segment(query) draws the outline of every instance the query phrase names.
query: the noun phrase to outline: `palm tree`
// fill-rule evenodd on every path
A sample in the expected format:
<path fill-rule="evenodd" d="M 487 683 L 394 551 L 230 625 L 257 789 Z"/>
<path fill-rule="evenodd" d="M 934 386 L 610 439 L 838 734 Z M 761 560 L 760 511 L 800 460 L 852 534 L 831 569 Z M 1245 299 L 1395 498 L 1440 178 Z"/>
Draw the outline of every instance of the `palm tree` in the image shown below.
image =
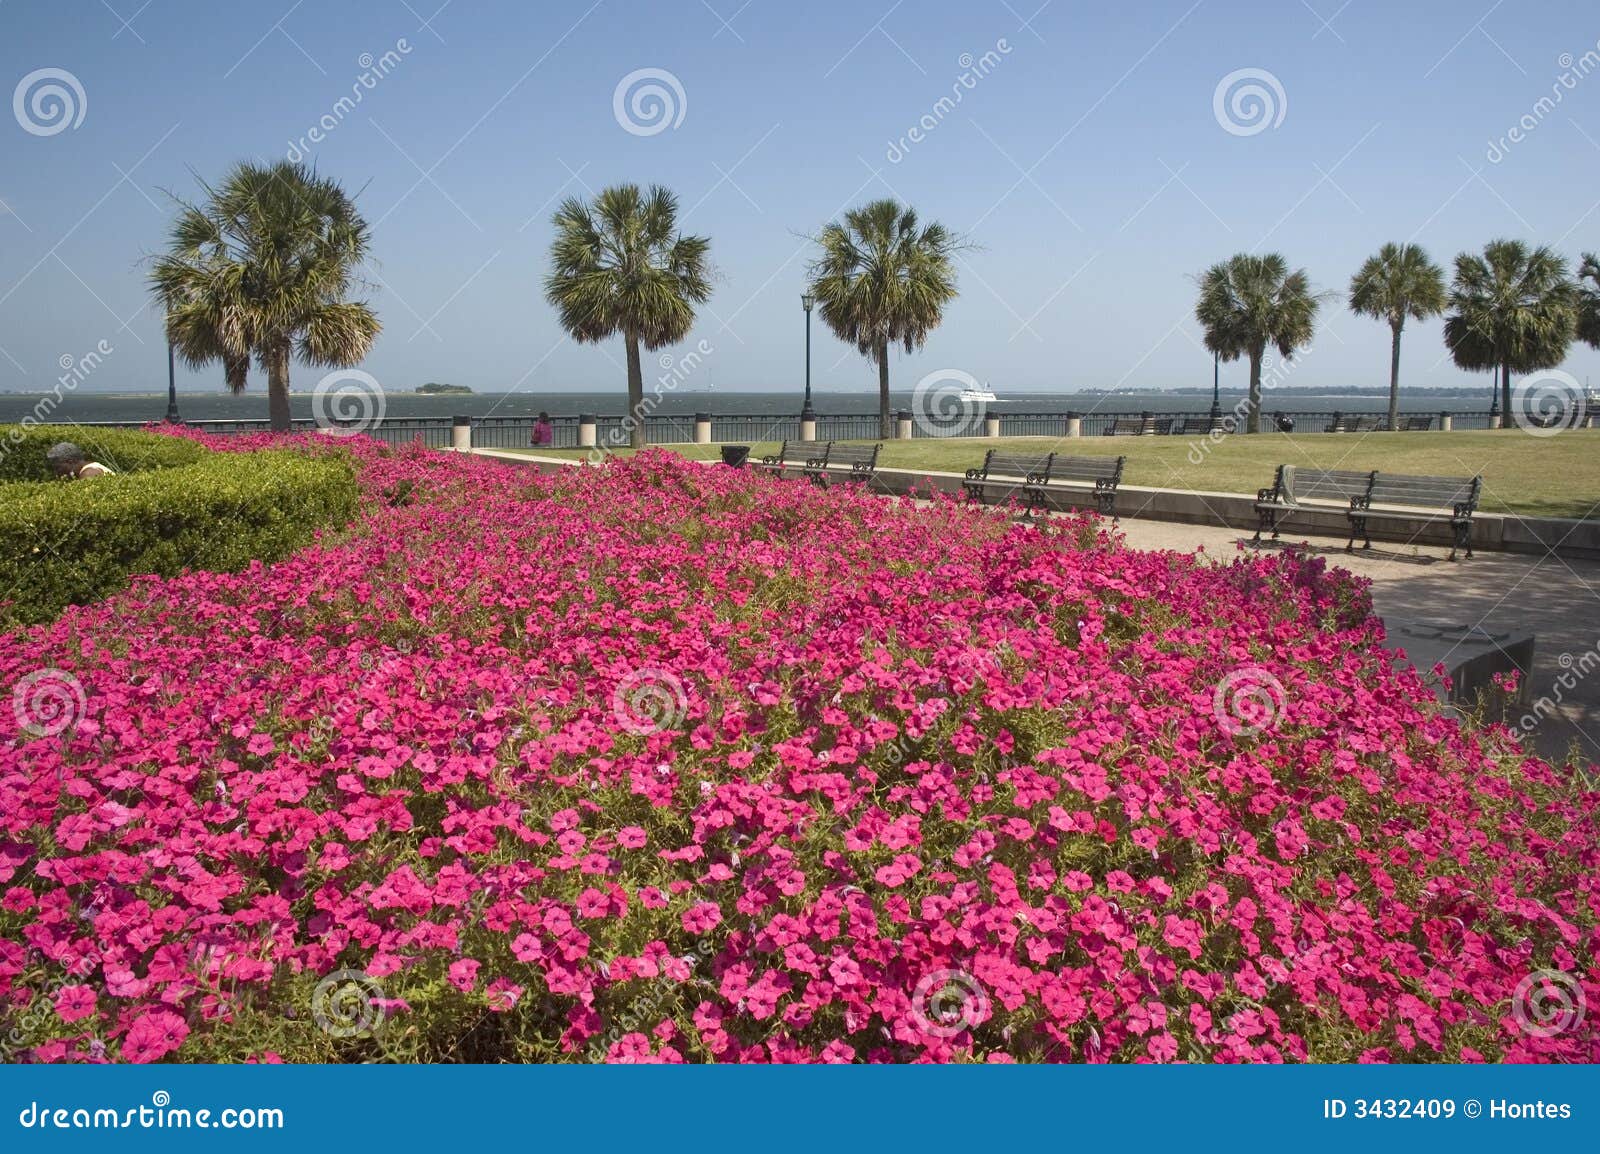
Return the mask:
<path fill-rule="evenodd" d="M 850 343 L 878 364 L 881 436 L 893 436 L 890 411 L 888 354 L 891 345 L 900 345 L 908 353 L 924 344 L 929 334 L 942 322 L 943 308 L 957 296 L 954 256 L 964 243 L 937 221 L 921 228 L 915 210 L 892 199 L 880 199 L 847 212 L 841 221 L 828 223 L 816 239 L 821 251 L 809 268 L 810 291 L 819 304 L 824 321 L 839 339 Z"/>
<path fill-rule="evenodd" d="M 220 360 L 227 386 L 236 394 L 244 391 L 251 358 L 267 376 L 271 429 L 290 430 L 289 369 L 294 357 L 317 367 L 347 367 L 362 361 L 382 327 L 368 303 L 345 299 L 369 248 L 369 228 L 339 184 L 302 164 L 281 161 L 271 165 L 240 163 L 214 188 L 201 183 L 208 197 L 204 206 L 182 202 L 170 232 L 170 251 L 154 260 L 149 282 L 165 317 L 168 339 L 188 366 L 196 369 Z"/>
<path fill-rule="evenodd" d="M 1494 370 L 1501 390 L 1502 423 L 1510 419 L 1512 373 L 1555 368 L 1564 359 L 1578 320 L 1578 291 L 1569 279 L 1565 261 L 1547 245 L 1531 249 L 1522 241 L 1501 239 L 1489 242 L 1482 255 L 1464 253 L 1457 255 L 1444 336 L 1456 365 L 1471 371 Z"/>
<path fill-rule="evenodd" d="M 682 235 L 677 230 L 678 201 L 671 191 L 656 185 L 643 194 L 637 185 L 627 184 L 603 189 L 590 204 L 576 198 L 566 199 L 554 216 L 555 236 L 551 246 L 552 268 L 544 283 L 548 302 L 559 311 L 563 327 L 576 341 L 597 343 L 618 334 L 625 338 L 632 447 L 641 449 L 646 443 L 640 347 L 654 350 L 685 338 L 695 319 L 694 305 L 710 299 L 711 287 L 708 238 Z"/>
<path fill-rule="evenodd" d="M 1600 260 L 1594 253 L 1584 253 L 1578 276 L 1578 313 L 1576 336 L 1590 345 L 1600 349 Z"/>
<path fill-rule="evenodd" d="M 1357 314 L 1388 321 L 1392 338 L 1388 425 L 1389 430 L 1398 429 L 1399 374 L 1402 330 L 1408 317 L 1423 320 L 1442 313 L 1446 299 L 1444 273 L 1418 245 L 1385 243 L 1376 255 L 1367 259 L 1352 279 L 1349 302 L 1351 310 Z"/>
<path fill-rule="evenodd" d="M 1261 368 L 1267 346 L 1274 346 L 1285 359 L 1313 339 L 1316 314 L 1323 298 L 1311 290 L 1309 279 L 1304 269 L 1290 272 L 1286 260 L 1278 253 L 1263 255 L 1239 254 L 1208 269 L 1200 279 L 1200 292 L 1195 315 L 1205 331 L 1205 347 L 1227 362 L 1247 355 L 1250 365 L 1247 433 L 1258 433 L 1260 428 Z"/>

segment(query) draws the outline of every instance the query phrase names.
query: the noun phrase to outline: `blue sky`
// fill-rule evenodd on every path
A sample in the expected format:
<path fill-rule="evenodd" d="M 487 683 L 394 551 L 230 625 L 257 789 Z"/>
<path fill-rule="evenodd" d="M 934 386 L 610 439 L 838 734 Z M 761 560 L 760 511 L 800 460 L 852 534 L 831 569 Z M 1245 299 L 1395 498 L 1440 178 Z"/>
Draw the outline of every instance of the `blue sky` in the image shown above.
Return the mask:
<path fill-rule="evenodd" d="M 145 293 L 142 261 L 162 245 L 171 202 L 241 158 L 277 159 L 327 116 L 336 124 L 308 154 L 353 191 L 374 229 L 373 300 L 386 329 L 364 367 L 392 390 L 439 379 L 487 390 L 622 389 L 622 348 L 566 343 L 541 292 L 552 209 L 560 197 L 623 181 L 666 183 L 681 195 L 686 229 L 711 236 L 718 288 L 691 339 L 713 349 L 701 370 L 718 388 L 797 389 L 801 378 L 805 238 L 846 206 L 892 194 L 971 237 L 958 300 L 926 349 L 892 366 L 898 388 L 935 369 L 963 369 L 1003 389 L 1204 385 L 1211 374 L 1192 319 L 1193 275 L 1236 250 L 1278 249 L 1324 289 L 1343 290 L 1358 263 L 1386 240 L 1416 240 L 1441 262 L 1500 235 L 1553 244 L 1571 259 L 1600 245 L 1600 69 L 1573 81 L 1556 107 L 1536 109 L 1600 42 L 1600 14 L 1591 2 L 1299 0 L 1101 5 L 1042 0 L 562 2 L 399 0 L 225 4 L 185 0 L 0 0 L 0 96 L 41 68 L 65 69 L 82 89 L 82 119 L 64 127 L 0 115 L 0 388 L 47 388 L 62 357 L 113 348 L 83 389 L 164 387 L 165 347 Z M 1335 304 L 1287 383 L 1321 386 L 1386 384 L 1388 330 Z M 675 77 L 673 122 L 650 134 L 627 131 L 613 109 L 619 81 L 643 68 Z M 1268 124 L 1219 117 L 1213 100 L 1224 77 L 1244 69 L 1270 72 Z M 1472 384 L 1445 359 L 1436 322 L 1408 332 L 1403 384 Z M 871 366 L 819 328 L 814 332 L 816 387 L 873 389 Z M 372 56 L 397 60 L 350 111 L 334 114 Z M 1578 345 L 1565 368 L 1600 385 L 1600 354 Z M 1525 116 L 1531 129 L 1486 155 Z M 183 384 L 221 388 L 216 369 Z M 318 373 L 298 367 L 294 385 L 309 389 Z M 935 105 L 960 88 L 959 106 Z"/>

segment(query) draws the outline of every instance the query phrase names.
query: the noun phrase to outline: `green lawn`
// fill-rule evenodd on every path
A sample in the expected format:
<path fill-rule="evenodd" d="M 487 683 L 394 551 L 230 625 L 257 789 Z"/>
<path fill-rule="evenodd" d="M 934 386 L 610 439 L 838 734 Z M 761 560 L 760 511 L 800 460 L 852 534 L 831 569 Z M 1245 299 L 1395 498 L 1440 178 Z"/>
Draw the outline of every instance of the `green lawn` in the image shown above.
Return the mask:
<path fill-rule="evenodd" d="M 1200 436 L 977 439 L 920 439 L 884 442 L 880 466 L 958 473 L 980 463 L 987 448 L 1083 455 L 1127 455 L 1124 484 L 1246 494 L 1271 484 L 1276 464 L 1444 475 L 1483 475 L 1482 511 L 1565 517 L 1600 517 L 1600 430 L 1571 430 L 1543 438 L 1515 429 L 1499 431 L 1344 434 L 1325 433 L 1236 435 L 1214 440 Z M 664 447 L 696 459 L 715 459 L 721 454 L 718 446 L 677 445 Z M 753 455 L 777 451 L 775 442 L 753 445 Z M 578 450 L 544 450 L 545 455 L 582 457 Z"/>

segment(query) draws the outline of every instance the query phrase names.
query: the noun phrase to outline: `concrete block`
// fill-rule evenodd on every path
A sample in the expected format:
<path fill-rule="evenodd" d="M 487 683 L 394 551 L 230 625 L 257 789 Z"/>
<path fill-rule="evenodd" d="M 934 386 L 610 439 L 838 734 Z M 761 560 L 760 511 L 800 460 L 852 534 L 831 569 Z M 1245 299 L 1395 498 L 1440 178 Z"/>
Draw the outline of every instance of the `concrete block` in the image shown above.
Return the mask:
<path fill-rule="evenodd" d="M 1533 666 L 1536 639 L 1533 633 L 1489 630 L 1484 627 L 1396 618 L 1385 620 L 1387 647 L 1404 651 L 1406 663 L 1416 668 L 1441 701 L 1461 708 L 1473 708 L 1483 698 L 1497 711 L 1511 704 L 1526 704 L 1528 678 Z M 1492 686 L 1492 676 L 1513 671 L 1521 673 L 1517 694 L 1508 696 Z M 1443 663 L 1450 681 L 1448 689 L 1433 671 L 1433 666 Z"/>

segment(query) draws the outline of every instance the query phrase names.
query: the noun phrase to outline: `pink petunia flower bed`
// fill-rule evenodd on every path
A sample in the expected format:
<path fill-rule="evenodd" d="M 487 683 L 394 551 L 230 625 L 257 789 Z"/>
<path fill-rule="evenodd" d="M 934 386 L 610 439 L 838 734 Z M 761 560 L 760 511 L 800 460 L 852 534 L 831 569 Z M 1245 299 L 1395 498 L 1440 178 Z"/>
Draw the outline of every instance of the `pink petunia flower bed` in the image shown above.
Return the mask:
<path fill-rule="evenodd" d="M 1527 757 L 1505 730 L 1461 725 L 1386 651 L 1361 582 L 1292 554 L 1216 561 L 1130 551 L 1093 518 L 1057 518 L 1040 531 L 947 500 L 915 505 L 685 462 L 662 453 L 556 475 L 425 450 L 299 438 L 303 452 L 350 452 L 365 490 L 360 520 L 276 565 L 158 580 L 0 641 L 0 1029 L 9 1058 L 40 1061 L 279 1060 L 772 1062 L 927 1061 L 1599 1061 L 1599 799 L 1580 771 Z"/>

